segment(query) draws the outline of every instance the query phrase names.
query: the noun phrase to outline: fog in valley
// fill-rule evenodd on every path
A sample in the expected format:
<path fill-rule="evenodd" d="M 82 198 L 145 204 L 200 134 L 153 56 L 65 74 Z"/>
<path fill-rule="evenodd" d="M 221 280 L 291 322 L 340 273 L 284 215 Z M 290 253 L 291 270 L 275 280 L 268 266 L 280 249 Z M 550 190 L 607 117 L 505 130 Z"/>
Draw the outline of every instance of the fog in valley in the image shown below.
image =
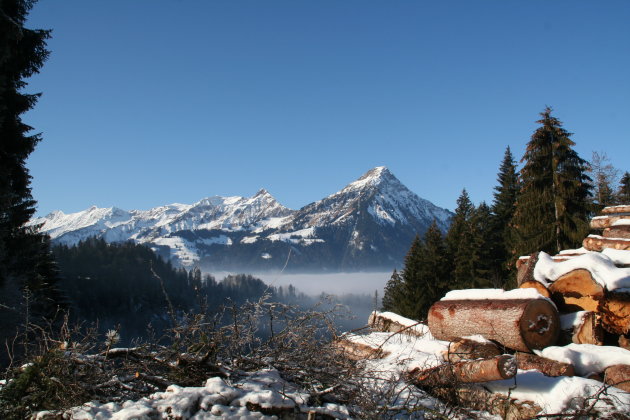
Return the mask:
<path fill-rule="evenodd" d="M 306 274 L 284 273 L 250 273 L 255 277 L 259 278 L 270 286 L 287 288 L 285 287 L 292 285 L 300 292 L 312 296 L 317 296 L 322 293 L 338 295 L 351 294 L 361 295 L 365 294 L 373 296 L 375 291 L 378 291 L 379 297 L 382 297 L 383 289 L 386 283 L 391 276 L 391 272 L 357 272 L 353 273 L 323 273 L 319 274 L 313 273 Z M 212 275 L 219 281 L 229 274 L 239 274 L 230 272 L 215 272 L 207 274 Z"/>

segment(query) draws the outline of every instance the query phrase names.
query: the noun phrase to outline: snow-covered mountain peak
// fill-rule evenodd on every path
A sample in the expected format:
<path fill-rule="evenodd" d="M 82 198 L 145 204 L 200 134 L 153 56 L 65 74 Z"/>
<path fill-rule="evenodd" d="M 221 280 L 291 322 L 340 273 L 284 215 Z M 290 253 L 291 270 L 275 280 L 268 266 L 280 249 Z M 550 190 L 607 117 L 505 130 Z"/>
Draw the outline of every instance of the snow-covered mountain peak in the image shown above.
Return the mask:
<path fill-rule="evenodd" d="M 185 266 L 191 266 L 200 262 L 217 266 L 243 269 L 243 264 L 273 268 L 276 261 L 286 261 L 287 246 L 295 251 L 293 264 L 312 268 L 328 266 L 342 268 L 362 268 L 361 264 L 366 263 L 371 266 L 388 266 L 400 260 L 416 233 L 423 233 L 435 218 L 442 230 L 447 227 L 450 213 L 419 197 L 407 188 L 383 165 L 370 170 L 338 192 L 297 210 L 292 210 L 283 206 L 263 187 L 250 197 L 234 196 L 212 196 L 204 198 L 193 204 L 170 204 L 143 210 L 126 211 L 115 207 L 101 208 L 94 206 L 80 212 L 68 214 L 58 211 L 32 221 L 32 225 L 39 225 L 58 243 L 73 245 L 92 236 L 102 238 L 109 242 L 133 241 L 146 244 L 165 257 Z"/>
<path fill-rule="evenodd" d="M 367 172 L 355 181 L 347 185 L 340 193 L 344 193 L 363 189 L 371 187 L 377 187 L 383 184 L 391 184 L 402 185 L 394 175 L 384 166 L 380 166 L 372 169 Z"/>

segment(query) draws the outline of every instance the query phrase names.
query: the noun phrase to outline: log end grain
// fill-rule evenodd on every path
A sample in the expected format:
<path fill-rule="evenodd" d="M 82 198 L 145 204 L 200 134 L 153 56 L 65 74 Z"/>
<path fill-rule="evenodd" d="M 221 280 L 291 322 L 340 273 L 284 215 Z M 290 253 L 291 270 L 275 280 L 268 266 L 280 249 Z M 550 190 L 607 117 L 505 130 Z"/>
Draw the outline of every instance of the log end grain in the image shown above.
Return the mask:
<path fill-rule="evenodd" d="M 560 332 L 560 320 L 559 315 L 554 305 L 547 300 L 539 299 L 529 301 L 519 322 L 520 332 L 524 342 L 530 351 L 544 348 L 555 344 L 558 339 Z"/>

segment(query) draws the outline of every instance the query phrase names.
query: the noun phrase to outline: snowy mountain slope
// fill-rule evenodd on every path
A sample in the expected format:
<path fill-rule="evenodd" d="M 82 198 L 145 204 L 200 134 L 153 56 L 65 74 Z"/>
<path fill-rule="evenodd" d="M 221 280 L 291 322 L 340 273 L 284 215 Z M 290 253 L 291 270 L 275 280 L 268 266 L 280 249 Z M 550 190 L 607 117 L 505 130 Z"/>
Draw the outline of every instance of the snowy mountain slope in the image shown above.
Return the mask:
<path fill-rule="evenodd" d="M 51 235 L 52 242 L 73 245 L 92 236 L 115 242 L 130 240 L 146 244 L 165 257 L 185 266 L 200 264 L 209 269 L 277 269 L 289 262 L 289 270 L 359 270 L 375 268 L 390 268 L 399 265 L 414 236 L 423 233 L 435 219 L 442 231 L 447 229 L 451 213 L 419 197 L 408 189 L 385 167 L 376 167 L 336 193 L 296 211 L 283 206 L 266 190 L 261 190 L 251 197 L 209 197 L 191 205 L 173 204 L 142 211 L 92 207 L 82 212 L 67 214 L 57 211 L 30 223 L 42 225 L 42 230 Z"/>

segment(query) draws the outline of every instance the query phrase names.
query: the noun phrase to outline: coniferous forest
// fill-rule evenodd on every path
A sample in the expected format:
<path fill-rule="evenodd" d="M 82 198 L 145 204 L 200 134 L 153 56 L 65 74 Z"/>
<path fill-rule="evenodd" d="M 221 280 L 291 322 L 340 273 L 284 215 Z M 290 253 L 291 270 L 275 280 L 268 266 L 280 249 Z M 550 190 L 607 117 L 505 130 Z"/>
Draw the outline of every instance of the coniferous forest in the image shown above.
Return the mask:
<path fill-rule="evenodd" d="M 394 312 L 413 319 L 425 320 L 430 305 L 451 290 L 474 288 L 500 288 L 509 289 L 515 286 L 515 263 L 519 256 L 527 255 L 540 250 L 551 253 L 566 249 L 578 248 L 588 232 L 588 220 L 605 206 L 629 203 L 627 191 L 630 177 L 627 171 L 619 180 L 619 171 L 610 165 L 605 154 L 594 152 L 592 162 L 588 162 L 577 154 L 570 134 L 553 115 L 551 107 L 546 107 L 540 114 L 539 126 L 532 135 L 520 163 L 520 170 L 508 146 L 499 168 L 493 202 L 489 207 L 484 201 L 475 207 L 465 188 L 457 200 L 457 206 L 448 231 L 444 238 L 434 226 L 426 232 L 423 238 L 417 236 L 406 255 L 403 268 L 400 273 L 395 270 L 386 286 L 382 304 L 383 310 Z"/>

